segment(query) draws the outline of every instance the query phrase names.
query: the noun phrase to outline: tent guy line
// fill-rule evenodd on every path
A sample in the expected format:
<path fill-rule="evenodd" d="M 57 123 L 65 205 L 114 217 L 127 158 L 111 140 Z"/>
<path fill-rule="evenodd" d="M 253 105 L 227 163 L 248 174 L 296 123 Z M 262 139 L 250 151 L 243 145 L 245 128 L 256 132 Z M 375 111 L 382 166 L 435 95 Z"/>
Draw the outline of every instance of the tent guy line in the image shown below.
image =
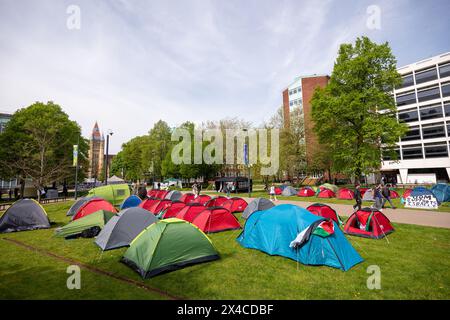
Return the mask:
<path fill-rule="evenodd" d="M 122 282 L 133 285 L 148 291 L 154 292 L 162 296 L 171 300 L 188 300 L 188 299 L 170 294 L 157 288 L 152 287 L 138 281 L 125 277 L 116 275 L 110 272 L 96 268 L 84 263 L 71 258 L 60 256 L 50 252 L 44 249 L 36 247 L 14 239 L 6 238 L 0 238 L 2 240 L 38 253 L 48 256 L 67 263 L 74 264 L 78 265 L 79 267 L 101 275 L 107 276 Z"/>

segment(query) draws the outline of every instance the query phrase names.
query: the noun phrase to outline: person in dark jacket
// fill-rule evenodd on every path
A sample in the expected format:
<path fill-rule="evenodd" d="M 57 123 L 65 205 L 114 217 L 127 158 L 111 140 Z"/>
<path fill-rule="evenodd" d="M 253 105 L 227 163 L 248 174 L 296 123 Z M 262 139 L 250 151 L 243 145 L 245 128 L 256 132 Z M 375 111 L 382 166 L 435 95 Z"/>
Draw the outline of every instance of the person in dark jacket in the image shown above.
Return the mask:
<path fill-rule="evenodd" d="M 361 210 L 362 200 L 362 198 L 360 190 L 360 186 L 358 183 L 355 187 L 354 198 L 356 202 L 354 206 L 353 207 L 354 211 Z"/>
<path fill-rule="evenodd" d="M 145 185 L 141 185 L 138 189 L 137 193 L 139 198 L 142 200 L 145 200 L 147 197 L 147 190 Z"/>
<path fill-rule="evenodd" d="M 388 201 L 392 209 L 396 209 L 396 208 L 393 204 L 390 197 L 391 193 L 390 192 L 390 186 L 391 185 L 387 184 L 383 186 L 381 193 L 383 198 L 382 199 L 382 206 L 380 207 L 384 208 L 385 203 Z"/>

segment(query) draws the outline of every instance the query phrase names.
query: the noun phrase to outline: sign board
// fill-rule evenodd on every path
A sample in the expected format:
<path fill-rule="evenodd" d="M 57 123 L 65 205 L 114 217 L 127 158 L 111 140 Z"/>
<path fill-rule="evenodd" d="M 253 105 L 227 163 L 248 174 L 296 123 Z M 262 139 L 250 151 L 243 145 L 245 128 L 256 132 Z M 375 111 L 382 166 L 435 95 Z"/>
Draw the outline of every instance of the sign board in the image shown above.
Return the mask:
<path fill-rule="evenodd" d="M 438 202 L 436 198 L 434 196 L 430 195 L 419 195 L 417 196 L 410 196 L 406 198 L 405 203 L 405 207 L 411 208 L 428 209 L 437 209 L 438 207 Z"/>
<path fill-rule="evenodd" d="M 247 165 L 249 164 L 249 159 L 248 148 L 248 144 L 244 144 L 244 164 Z"/>
<path fill-rule="evenodd" d="M 73 145 L 73 166 L 77 166 L 78 162 L 78 145 Z"/>

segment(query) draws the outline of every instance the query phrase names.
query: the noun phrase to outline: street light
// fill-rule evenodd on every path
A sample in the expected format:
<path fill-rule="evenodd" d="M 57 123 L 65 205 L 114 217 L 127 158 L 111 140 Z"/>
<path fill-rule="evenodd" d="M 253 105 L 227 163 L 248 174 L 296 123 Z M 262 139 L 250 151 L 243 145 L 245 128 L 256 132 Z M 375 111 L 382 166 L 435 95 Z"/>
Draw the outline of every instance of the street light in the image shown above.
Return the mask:
<path fill-rule="evenodd" d="M 107 132 L 106 150 L 106 157 L 104 173 L 105 177 L 105 185 L 107 185 L 108 176 L 108 172 L 109 154 L 109 136 L 112 136 L 113 134 L 112 130 L 109 129 Z"/>

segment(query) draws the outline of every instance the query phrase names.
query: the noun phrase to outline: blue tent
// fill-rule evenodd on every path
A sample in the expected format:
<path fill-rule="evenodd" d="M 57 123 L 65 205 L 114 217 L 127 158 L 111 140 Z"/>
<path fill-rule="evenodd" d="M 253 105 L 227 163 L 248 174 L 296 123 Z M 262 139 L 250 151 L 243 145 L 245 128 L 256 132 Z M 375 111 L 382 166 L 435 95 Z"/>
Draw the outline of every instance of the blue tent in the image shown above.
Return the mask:
<path fill-rule="evenodd" d="M 348 241 L 336 223 L 334 223 L 334 233 L 327 237 L 312 234 L 307 242 L 299 249 L 290 248 L 290 243 L 303 231 L 319 220 L 324 220 L 324 218 L 316 216 L 305 209 L 294 205 L 284 204 L 262 211 L 258 211 L 250 215 L 241 234 L 238 236 L 237 240 L 243 247 L 260 250 L 270 255 L 277 255 L 286 257 L 294 260 L 306 265 L 324 265 L 337 268 L 345 271 L 364 260 L 361 257 Z"/>
<path fill-rule="evenodd" d="M 143 201 L 136 195 L 131 195 L 123 201 L 123 202 L 120 206 L 120 210 L 121 210 L 132 207 L 137 207 Z"/>
<path fill-rule="evenodd" d="M 446 202 L 450 201 L 450 186 L 449 184 L 439 183 L 440 184 L 435 184 L 431 189 L 431 190 L 436 197 L 438 201 L 442 202 Z"/>

